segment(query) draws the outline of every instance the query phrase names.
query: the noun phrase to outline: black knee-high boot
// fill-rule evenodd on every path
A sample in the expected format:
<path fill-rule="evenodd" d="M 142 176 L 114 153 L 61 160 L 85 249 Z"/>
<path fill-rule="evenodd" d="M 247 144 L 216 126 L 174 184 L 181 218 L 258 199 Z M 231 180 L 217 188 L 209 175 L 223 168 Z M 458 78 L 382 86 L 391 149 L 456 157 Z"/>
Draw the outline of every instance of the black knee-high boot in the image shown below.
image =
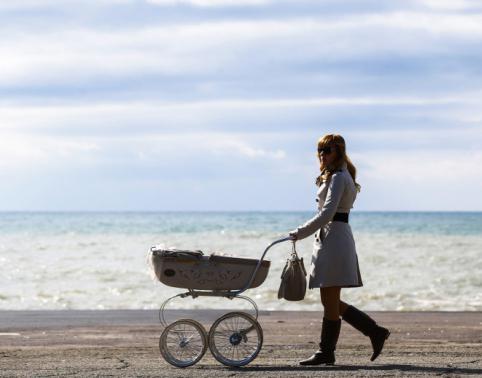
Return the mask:
<path fill-rule="evenodd" d="M 390 331 L 387 329 L 378 325 L 369 315 L 349 304 L 342 316 L 342 319 L 346 321 L 355 328 L 370 338 L 373 350 L 373 353 L 370 359 L 373 362 L 381 352 L 383 348 L 385 340 L 389 337 Z"/>
<path fill-rule="evenodd" d="M 301 365 L 313 365 L 326 364 L 333 365 L 335 362 L 335 353 L 334 353 L 339 336 L 341 324 L 341 319 L 335 320 L 331 320 L 323 317 L 321 334 L 321 339 L 319 345 L 320 350 L 314 353 L 309 359 L 303 360 L 298 363 Z"/>

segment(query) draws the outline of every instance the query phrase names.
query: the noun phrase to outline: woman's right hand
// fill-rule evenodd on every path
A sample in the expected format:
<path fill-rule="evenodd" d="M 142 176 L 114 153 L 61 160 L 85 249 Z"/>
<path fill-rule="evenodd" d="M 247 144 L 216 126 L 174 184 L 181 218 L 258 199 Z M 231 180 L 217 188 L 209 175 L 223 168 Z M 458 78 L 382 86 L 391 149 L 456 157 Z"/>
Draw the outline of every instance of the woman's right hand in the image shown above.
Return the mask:
<path fill-rule="evenodd" d="M 294 241 L 297 240 L 297 230 L 292 230 L 294 231 L 290 231 L 289 234 L 290 239 Z"/>

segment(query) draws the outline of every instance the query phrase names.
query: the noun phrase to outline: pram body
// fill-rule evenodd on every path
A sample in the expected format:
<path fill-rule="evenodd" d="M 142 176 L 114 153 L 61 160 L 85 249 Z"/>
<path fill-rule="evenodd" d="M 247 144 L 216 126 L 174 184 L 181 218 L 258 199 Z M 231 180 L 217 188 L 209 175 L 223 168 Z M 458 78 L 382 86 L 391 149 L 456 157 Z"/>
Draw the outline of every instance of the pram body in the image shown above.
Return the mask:
<path fill-rule="evenodd" d="M 196 290 L 210 290 L 221 291 L 241 289 L 248 283 L 255 270 L 259 260 L 251 258 L 243 258 L 213 254 L 206 255 L 200 250 L 193 251 L 176 249 L 165 249 L 153 247 L 152 252 L 152 258 L 155 274 L 159 281 L 168 286 Z M 248 288 L 254 288 L 260 286 L 266 278 L 270 267 L 270 261 L 263 260 L 260 267 L 257 271 L 254 279 L 251 283 Z"/>

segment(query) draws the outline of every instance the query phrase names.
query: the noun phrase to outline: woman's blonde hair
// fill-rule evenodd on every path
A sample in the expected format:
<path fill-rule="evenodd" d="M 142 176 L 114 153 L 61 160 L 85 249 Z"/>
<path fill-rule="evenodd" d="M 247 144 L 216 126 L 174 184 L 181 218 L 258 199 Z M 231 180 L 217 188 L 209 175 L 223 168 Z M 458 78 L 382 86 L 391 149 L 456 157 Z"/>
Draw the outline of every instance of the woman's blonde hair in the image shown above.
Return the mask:
<path fill-rule="evenodd" d="M 344 138 L 340 135 L 336 134 L 326 134 L 318 140 L 318 145 L 317 143 L 318 150 L 325 147 L 331 146 L 335 148 L 337 158 L 336 158 L 331 167 L 325 167 L 319 153 L 317 151 L 317 156 L 320 162 L 320 169 L 321 173 L 316 179 L 316 185 L 320 186 L 322 182 L 326 180 L 341 166 L 343 162 L 346 162 L 348 170 L 355 184 L 356 189 L 359 193 L 361 189 L 361 185 L 356 182 L 356 167 L 355 167 L 346 153 L 346 146 Z"/>

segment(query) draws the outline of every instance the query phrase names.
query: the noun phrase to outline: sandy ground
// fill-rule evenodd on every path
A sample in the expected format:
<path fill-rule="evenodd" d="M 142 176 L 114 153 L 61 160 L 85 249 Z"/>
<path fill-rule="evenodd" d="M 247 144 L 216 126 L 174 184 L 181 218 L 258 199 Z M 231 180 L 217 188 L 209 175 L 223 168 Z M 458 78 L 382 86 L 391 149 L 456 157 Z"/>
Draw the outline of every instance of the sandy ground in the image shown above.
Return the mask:
<path fill-rule="evenodd" d="M 217 362 L 208 350 L 202 360 L 194 366 L 183 369 L 172 367 L 159 356 L 158 340 L 163 327 L 159 324 L 157 311 L 137 310 L 101 311 L 0 311 L 0 376 L 33 376 L 37 377 L 70 376 L 86 377 L 95 376 L 155 377 L 253 377 L 261 375 L 265 377 L 352 376 L 482 376 L 482 312 L 368 312 L 378 322 L 391 330 L 391 334 L 382 353 L 375 362 L 370 362 L 371 346 L 368 338 L 343 321 L 336 353 L 337 362 L 334 366 L 303 367 L 298 365 L 299 360 L 310 356 L 317 346 L 321 325 L 321 312 L 260 312 L 259 320 L 264 332 L 263 348 L 255 360 L 243 368 L 227 368 Z M 208 328 L 222 311 L 172 311 L 169 315 L 170 320 L 187 317 L 200 321 Z"/>

